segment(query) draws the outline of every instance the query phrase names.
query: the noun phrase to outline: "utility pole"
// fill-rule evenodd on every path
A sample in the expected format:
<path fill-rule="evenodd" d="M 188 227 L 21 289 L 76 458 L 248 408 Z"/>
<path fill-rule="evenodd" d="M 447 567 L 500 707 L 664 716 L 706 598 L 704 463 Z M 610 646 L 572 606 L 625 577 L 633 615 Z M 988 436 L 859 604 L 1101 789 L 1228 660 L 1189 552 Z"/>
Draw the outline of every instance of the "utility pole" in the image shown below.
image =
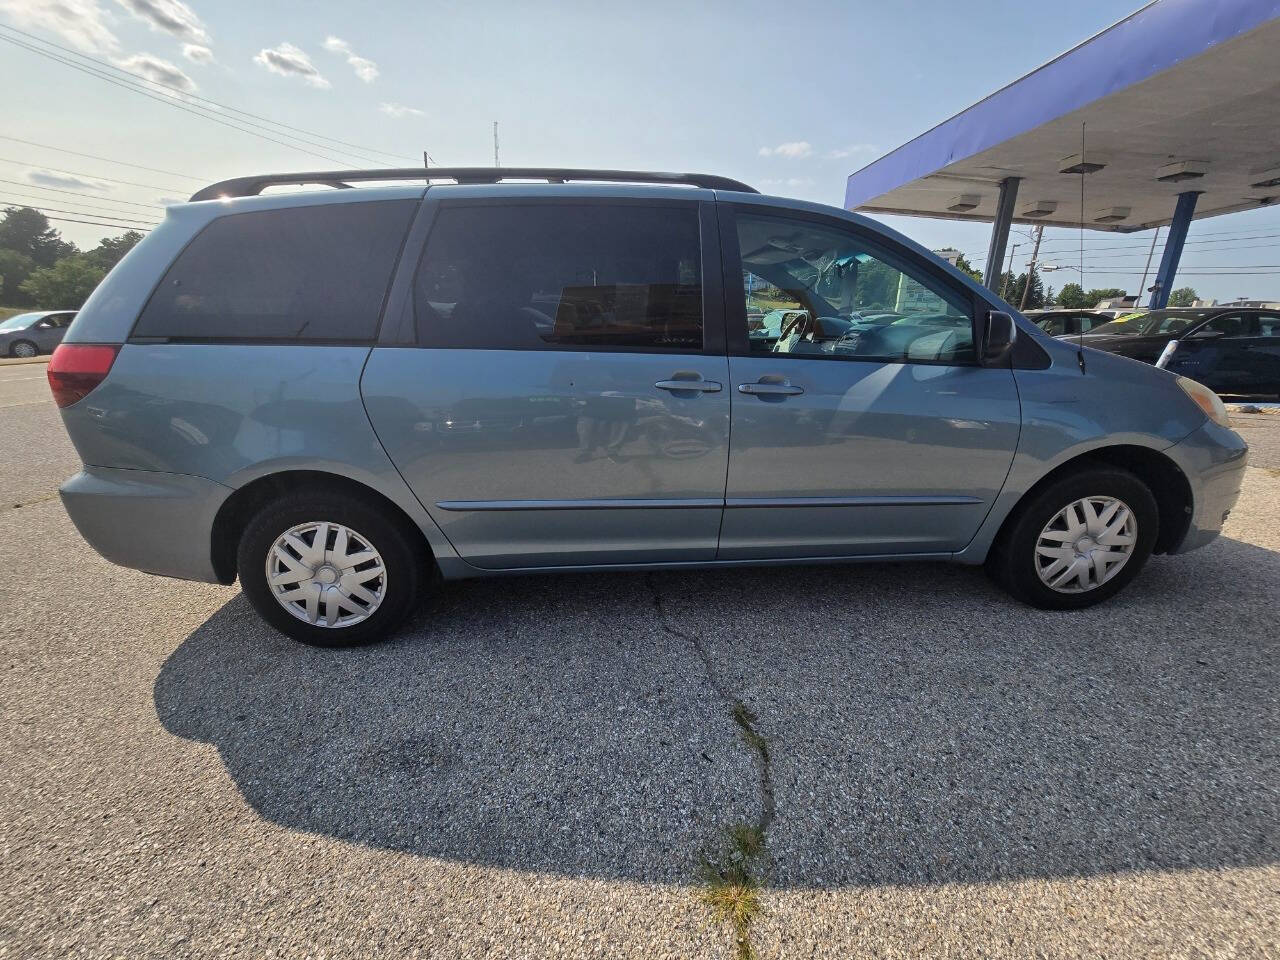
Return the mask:
<path fill-rule="evenodd" d="M 424 168 L 429 168 L 430 162 L 429 154 L 425 149 L 423 152 Z"/>
<path fill-rule="evenodd" d="M 1152 242 L 1136 298 L 1134 306 L 1138 307 L 1145 291 L 1146 281 L 1151 263 L 1155 247 L 1158 240 L 1161 228 L 1157 226 Z"/>
<path fill-rule="evenodd" d="M 1024 287 L 1019 307 L 1020 311 L 1025 309 L 1034 276 L 1034 271 L 1038 261 L 1038 257 L 1043 231 L 1043 225 L 1037 225 L 1032 256 L 1029 262 L 1026 281 Z"/>
<path fill-rule="evenodd" d="M 1004 275 L 1001 280 L 1000 296 L 1003 298 L 1007 287 L 1008 277 L 1011 272 L 1012 264 L 1016 250 L 1020 244 L 1012 244 L 1009 255 L 1008 265 Z"/>
<path fill-rule="evenodd" d="M 494 160 L 494 167 L 500 167 L 499 156 L 498 121 L 496 119 L 493 123 Z"/>

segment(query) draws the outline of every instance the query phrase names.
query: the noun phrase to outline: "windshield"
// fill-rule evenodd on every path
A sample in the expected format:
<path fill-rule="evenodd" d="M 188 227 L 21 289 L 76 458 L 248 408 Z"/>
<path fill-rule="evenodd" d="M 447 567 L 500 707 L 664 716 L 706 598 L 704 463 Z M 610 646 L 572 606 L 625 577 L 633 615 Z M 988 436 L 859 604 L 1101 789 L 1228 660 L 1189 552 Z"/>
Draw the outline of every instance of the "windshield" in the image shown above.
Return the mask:
<path fill-rule="evenodd" d="M 1194 312 L 1190 311 L 1174 313 L 1163 311 L 1154 311 L 1150 313 L 1115 320 L 1092 329 L 1090 333 L 1096 335 L 1123 336 L 1151 336 L 1165 334 L 1179 333 L 1197 323 L 1208 314 L 1204 311 Z"/>
<path fill-rule="evenodd" d="M 11 330 L 24 329 L 39 318 L 40 314 L 36 313 L 23 313 L 11 317 L 0 323 L 0 331 Z"/>

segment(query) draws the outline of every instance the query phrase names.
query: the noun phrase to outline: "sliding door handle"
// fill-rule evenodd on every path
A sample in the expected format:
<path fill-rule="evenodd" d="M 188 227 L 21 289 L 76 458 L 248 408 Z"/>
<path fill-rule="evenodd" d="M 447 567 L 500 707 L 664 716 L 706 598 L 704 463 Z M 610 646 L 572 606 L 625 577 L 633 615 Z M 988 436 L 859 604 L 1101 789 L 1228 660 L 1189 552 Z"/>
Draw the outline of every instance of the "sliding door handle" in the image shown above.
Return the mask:
<path fill-rule="evenodd" d="M 784 381 L 763 381 L 739 384 L 737 388 L 740 393 L 765 397 L 778 397 L 799 395 L 804 393 L 803 388 Z"/>

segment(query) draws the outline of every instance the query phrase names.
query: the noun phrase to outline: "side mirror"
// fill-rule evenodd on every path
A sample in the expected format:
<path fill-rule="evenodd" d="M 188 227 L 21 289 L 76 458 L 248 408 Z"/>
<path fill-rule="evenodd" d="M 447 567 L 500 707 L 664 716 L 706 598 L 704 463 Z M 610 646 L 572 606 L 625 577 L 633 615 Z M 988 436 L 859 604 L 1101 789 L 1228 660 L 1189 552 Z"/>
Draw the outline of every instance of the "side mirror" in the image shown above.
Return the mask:
<path fill-rule="evenodd" d="M 1005 312 L 991 310 L 980 318 L 978 326 L 979 330 L 978 355 L 980 363 L 984 366 L 999 366 L 1006 359 L 1013 346 L 1016 336 L 1016 327 L 1011 316 Z"/>

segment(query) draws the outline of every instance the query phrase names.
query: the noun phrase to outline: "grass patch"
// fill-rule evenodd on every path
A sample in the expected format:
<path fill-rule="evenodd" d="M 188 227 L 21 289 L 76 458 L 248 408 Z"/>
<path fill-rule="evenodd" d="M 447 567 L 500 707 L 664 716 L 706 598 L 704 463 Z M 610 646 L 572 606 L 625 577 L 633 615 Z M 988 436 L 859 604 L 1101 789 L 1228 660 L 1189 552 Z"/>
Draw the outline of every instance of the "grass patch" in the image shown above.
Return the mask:
<path fill-rule="evenodd" d="M 740 822 L 726 830 L 727 845 L 718 862 L 705 861 L 703 867 L 704 879 L 707 886 L 701 897 L 712 911 L 717 921 L 729 924 L 733 927 L 737 960 L 752 960 L 756 955 L 749 938 L 750 923 L 760 910 L 759 883 L 753 872 L 753 865 L 764 853 L 765 838 L 763 832 L 756 826 Z"/>
<path fill-rule="evenodd" d="M 768 745 L 766 740 L 755 730 L 756 715 L 739 701 L 733 708 L 733 719 L 741 729 L 744 737 L 752 748 L 758 752 L 762 760 L 767 763 L 769 759 Z"/>

